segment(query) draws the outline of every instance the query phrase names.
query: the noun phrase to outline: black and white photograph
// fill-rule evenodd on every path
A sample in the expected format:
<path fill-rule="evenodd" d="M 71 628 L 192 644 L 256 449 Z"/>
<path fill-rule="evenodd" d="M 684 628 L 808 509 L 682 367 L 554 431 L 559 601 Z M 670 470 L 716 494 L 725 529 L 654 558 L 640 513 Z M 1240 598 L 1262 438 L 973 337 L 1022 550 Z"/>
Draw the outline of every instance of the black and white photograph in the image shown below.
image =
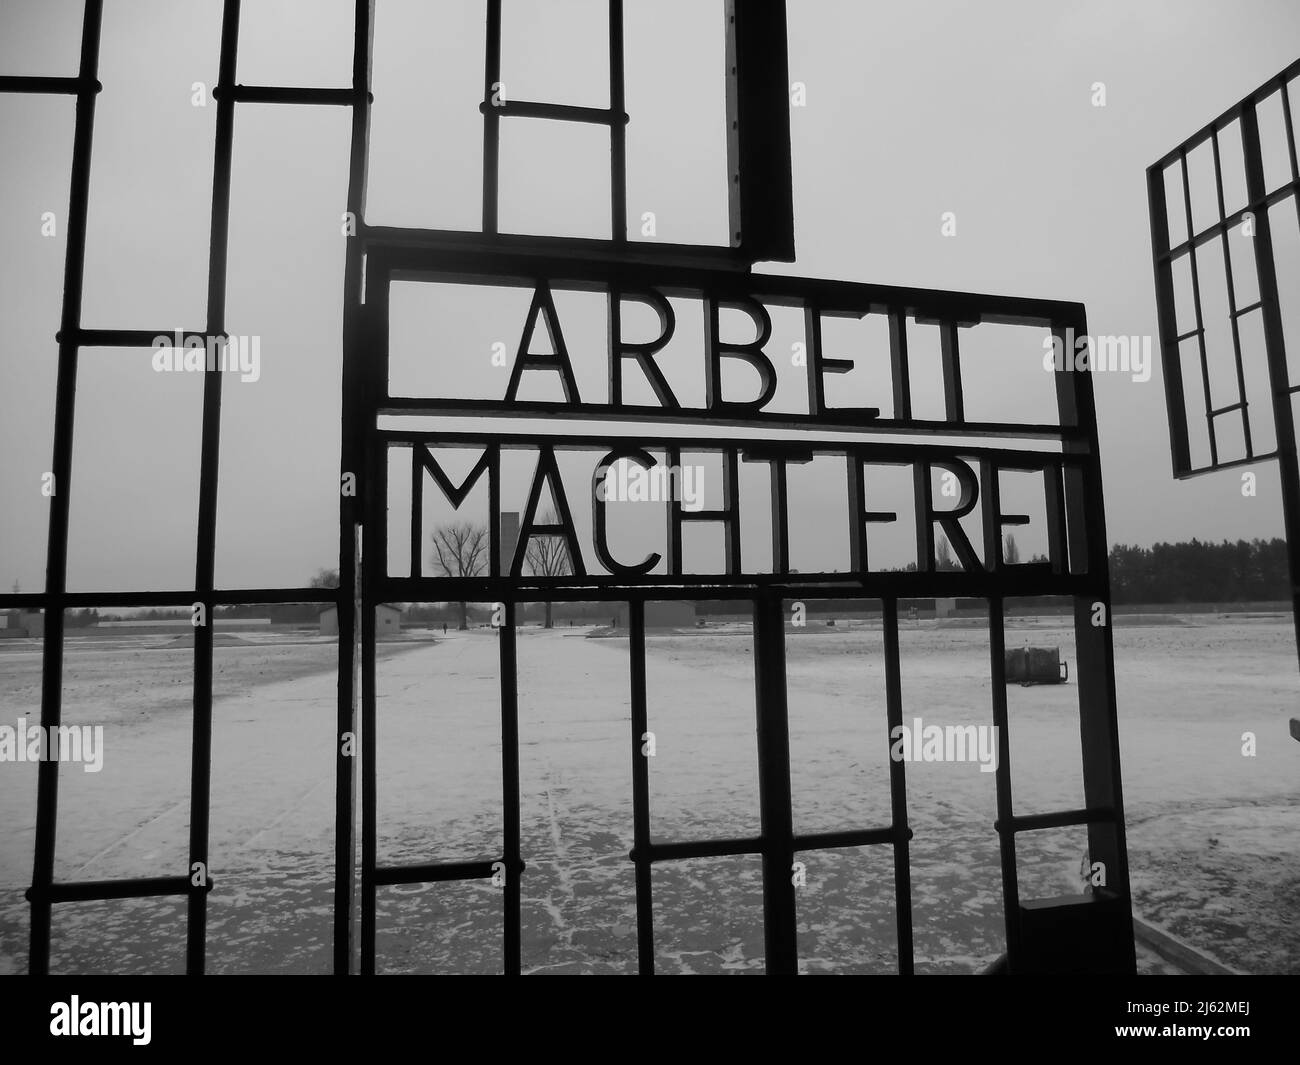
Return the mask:
<path fill-rule="evenodd" d="M 170 993 L 206 1008 L 180 975 L 1008 975 L 1108 1043 L 1249 1041 L 1265 1032 L 1273 984 L 1229 978 L 1300 974 L 1300 6 L 1279 0 L 0 0 L 0 975 L 74 977 L 32 985 L 31 1043 L 162 1044 Z M 1002 981 L 930 982 L 940 997 L 1018 998 Z M 915 1009 L 905 983 L 877 982 L 878 1009 Z"/>

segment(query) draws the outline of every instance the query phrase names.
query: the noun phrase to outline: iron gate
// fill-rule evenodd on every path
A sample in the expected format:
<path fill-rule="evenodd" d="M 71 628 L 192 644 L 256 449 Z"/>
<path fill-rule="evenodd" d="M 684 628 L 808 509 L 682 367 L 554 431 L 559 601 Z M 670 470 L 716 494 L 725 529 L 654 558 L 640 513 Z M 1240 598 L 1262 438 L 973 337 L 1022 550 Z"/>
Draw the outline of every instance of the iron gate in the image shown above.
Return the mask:
<path fill-rule="evenodd" d="M 339 607 L 334 972 L 375 971 L 375 893 L 380 886 L 489 877 L 494 862 L 431 861 L 413 866 L 381 866 L 376 858 L 376 606 L 387 601 L 464 600 L 499 602 L 505 844 L 504 968 L 520 972 L 520 880 L 526 871 L 520 840 L 515 650 L 517 606 L 533 599 L 618 601 L 630 604 L 634 848 L 641 972 L 653 971 L 650 870 L 654 863 L 713 855 L 762 855 L 767 971 L 797 970 L 795 899 L 789 873 L 796 852 L 882 844 L 894 849 L 900 972 L 913 969 L 905 766 L 890 760 L 891 822 L 844 832 L 797 836 L 792 819 L 782 603 L 792 597 L 882 602 L 889 725 L 901 723 L 899 600 L 936 595 L 973 597 L 988 602 L 992 723 L 998 727 L 997 809 L 1008 954 L 1012 971 L 1070 968 L 1076 951 L 1093 971 L 1132 972 L 1134 964 L 1117 735 L 1101 479 L 1091 378 L 1065 368 L 1054 373 L 1059 422 L 1027 424 L 966 419 L 959 335 L 976 322 L 1040 326 L 1059 339 L 1088 333 L 1079 304 L 752 274 L 753 261 L 793 259 L 784 4 L 778 0 L 726 4 L 728 156 L 732 174 L 730 247 L 648 244 L 626 239 L 622 0 L 609 2 L 610 108 L 595 109 L 491 98 L 500 74 L 501 0 L 485 0 L 483 225 L 480 233 L 384 228 L 365 223 L 373 0 L 357 0 L 352 87 L 319 89 L 237 85 L 235 76 L 241 2 L 225 0 L 219 66 L 207 323 L 187 336 L 223 338 L 232 128 L 238 103 L 351 107 L 352 121 L 348 211 L 356 223 L 345 266 L 339 589 L 218 589 L 213 582 L 221 375 L 205 373 L 195 586 L 183 590 L 68 593 L 65 578 L 77 356 L 83 346 L 147 347 L 161 329 L 103 330 L 81 325 L 81 296 L 102 0 L 86 0 L 80 70 L 76 77 L 2 77 L 0 91 L 67 94 L 77 99 L 52 469 L 62 489 L 51 501 L 45 592 L 0 596 L 0 606 L 36 606 L 45 612 L 41 724 L 60 723 L 65 610 L 84 605 L 171 605 L 252 603 L 333 602 Z M 483 448 L 474 476 L 492 477 L 502 449 L 535 449 L 541 478 L 554 469 L 557 449 L 645 455 L 648 448 L 719 453 L 727 472 L 724 508 L 687 518 L 670 506 L 669 553 L 663 573 L 601 557 L 604 571 L 541 579 L 500 564 L 500 493 L 491 491 L 492 571 L 479 578 L 438 578 L 413 572 L 404 578 L 387 573 L 388 454 L 393 448 L 412 451 L 413 486 L 422 491 L 432 444 Z M 646 724 L 644 603 L 697 597 L 743 600 L 753 608 L 762 827 L 759 837 L 684 843 L 652 840 L 649 829 L 648 770 L 638 744 Z M 543 314 L 553 288 L 603 292 L 610 308 L 611 403 L 489 402 L 391 396 L 388 381 L 388 290 L 393 278 L 529 285 Z M 1070 597 L 1075 619 L 1085 807 L 1052 813 L 1018 814 L 1013 807 L 1004 668 L 1004 618 L 1009 599 L 1032 594 Z M 610 129 L 612 239 L 603 241 L 500 234 L 497 225 L 498 126 L 503 119 L 596 123 Z M 204 972 L 208 893 L 219 888 L 220 869 L 197 883 L 190 870 L 207 866 L 212 714 L 212 628 L 196 628 L 189 868 L 174 877 L 71 883 L 54 881 L 58 764 L 40 765 L 31 906 L 30 972 L 48 971 L 51 907 L 59 902 L 171 895 L 188 899 L 187 971 Z M 656 386 L 660 406 L 626 404 L 616 383 L 627 360 L 652 368 L 654 349 L 624 343 L 619 326 L 622 300 L 649 302 L 670 332 L 672 296 L 698 299 L 707 311 L 710 392 L 704 408 L 684 408 Z M 840 456 L 847 470 L 852 566 L 842 573 L 797 573 L 789 568 L 786 465 L 815 455 Z M 880 314 L 889 320 L 893 412 L 827 406 L 823 378 L 841 363 L 820 349 L 822 316 Z M 1109 869 L 1107 891 L 1043 905 L 1020 897 L 1015 864 L 1019 833 L 1087 825 L 1091 858 Z M 911 465 L 915 471 L 919 570 L 908 573 L 870 570 L 866 526 L 896 517 L 865 509 L 862 468 L 871 463 Z M 763 370 L 767 305 L 801 308 L 808 329 L 809 413 L 766 412 L 769 377 Z M 996 500 L 1000 468 L 1040 473 L 1048 506 L 1049 561 L 1010 565 L 1001 558 L 1001 528 L 1016 521 Z M 734 475 L 741 460 L 770 465 L 774 564 L 770 573 L 745 571 Z M 908 322 L 940 326 L 945 418 L 913 417 L 907 354 Z M 509 433 L 392 428 L 409 414 L 442 417 L 560 417 L 603 423 L 592 432 Z M 728 541 L 723 572 L 693 575 L 681 564 L 681 520 L 721 521 Z M 760 371 L 765 397 L 753 403 L 725 401 L 720 389 L 722 359 L 741 359 Z M 746 308 L 759 331 L 754 343 L 725 342 L 717 332 L 719 310 Z M 342 738 L 361 734 L 361 899 L 354 899 L 356 761 Z M 951 471 L 963 487 L 957 511 L 936 511 L 927 490 L 935 468 Z M 933 566 L 936 523 L 953 539 L 965 568 L 940 574 Z M 985 560 L 953 527 L 980 506 Z M 697 433 L 726 426 L 728 436 L 610 429 L 650 423 Z M 525 542 L 535 529 L 535 498 L 520 530 Z M 413 542 L 421 536 L 418 505 L 411 514 Z M 432 478 L 453 497 L 469 490 Z"/>

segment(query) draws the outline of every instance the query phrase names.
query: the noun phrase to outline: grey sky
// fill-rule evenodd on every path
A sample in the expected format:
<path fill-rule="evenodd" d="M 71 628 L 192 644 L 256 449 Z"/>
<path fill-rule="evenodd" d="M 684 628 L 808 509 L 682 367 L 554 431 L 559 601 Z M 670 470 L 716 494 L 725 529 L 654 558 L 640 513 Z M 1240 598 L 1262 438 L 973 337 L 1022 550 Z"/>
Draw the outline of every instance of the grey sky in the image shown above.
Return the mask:
<path fill-rule="evenodd" d="M 790 79 L 806 83 L 807 107 L 792 109 L 798 262 L 761 271 L 1083 301 L 1093 334 L 1156 335 L 1144 168 L 1300 53 L 1300 10 L 1291 0 L 850 4 L 847 0 L 791 0 Z M 255 384 L 226 379 L 216 580 L 222 586 L 299 585 L 336 550 L 341 281 L 348 110 L 240 105 L 236 112 L 228 312 L 231 333 L 262 336 L 262 375 Z M 82 324 L 95 327 L 203 328 L 215 107 L 191 106 L 191 83 L 215 81 L 220 8 L 218 0 L 106 0 Z M 70 589 L 186 588 L 193 579 L 201 375 L 154 373 L 147 349 L 82 352 L 68 580 Z M 46 506 L 39 480 L 49 466 L 73 105 L 67 98 L 0 95 L 0 194 L 7 216 L 0 280 L 0 583 L 43 586 Z M 431 5 L 378 0 L 369 221 L 394 225 L 473 228 L 478 210 L 482 2 Z M 629 228 L 653 210 L 659 240 L 717 242 L 726 238 L 719 4 L 628 2 Z M 1279 535 L 1275 469 L 1260 465 L 1258 498 L 1242 499 L 1239 470 L 1180 484 L 1172 481 L 1160 371 L 1143 384 L 1119 374 L 1096 375 L 1110 539 L 1115 542 Z M 607 146 L 599 128 L 513 120 L 503 138 L 502 228 L 607 235 Z M 502 77 L 515 97 L 606 105 L 603 4 L 506 1 Z M 345 85 L 350 73 L 350 2 L 245 3 L 239 79 L 248 84 Z M 0 19 L 0 72 L 75 74 L 80 2 L 6 0 Z M 443 334 L 431 347 L 487 355 L 482 340 L 518 341 L 518 313 Z M 565 320 L 566 336 L 598 379 L 603 351 L 581 309 Z M 842 508 L 841 474 L 828 471 L 806 508 Z M 41 236 L 42 212 L 56 212 L 58 236 Z M 956 212 L 957 236 L 940 236 L 942 212 Z M 1106 84 L 1106 107 L 1092 106 L 1092 83 Z M 547 32 L 547 25 L 573 27 L 568 40 Z"/>

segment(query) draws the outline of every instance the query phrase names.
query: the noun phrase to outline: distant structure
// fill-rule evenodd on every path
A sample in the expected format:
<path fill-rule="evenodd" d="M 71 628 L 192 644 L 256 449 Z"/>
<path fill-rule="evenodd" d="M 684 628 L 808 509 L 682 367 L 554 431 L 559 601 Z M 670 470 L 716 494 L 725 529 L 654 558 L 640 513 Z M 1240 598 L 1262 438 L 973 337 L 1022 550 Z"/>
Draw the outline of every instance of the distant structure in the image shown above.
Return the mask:
<path fill-rule="evenodd" d="M 400 634 L 400 625 L 401 611 L 396 607 L 389 604 L 378 604 L 375 609 L 375 627 L 376 637 L 380 639 L 392 637 Z M 329 606 L 319 615 L 319 635 L 338 637 L 339 632 L 337 607 Z"/>
<path fill-rule="evenodd" d="M 40 612 L 14 610 L 0 613 L 0 638 L 32 638 L 41 637 L 44 631 L 43 616 Z"/>
<path fill-rule="evenodd" d="M 693 628 L 696 623 L 696 612 L 695 603 L 688 601 L 659 601 L 645 603 L 644 614 L 645 629 L 662 629 Z M 629 628 L 627 604 L 618 604 L 611 614 L 617 628 Z"/>
<path fill-rule="evenodd" d="M 501 572 L 506 573 L 510 572 L 514 554 L 517 544 L 520 526 L 520 514 L 512 510 L 501 513 L 500 526 L 500 566 Z"/>

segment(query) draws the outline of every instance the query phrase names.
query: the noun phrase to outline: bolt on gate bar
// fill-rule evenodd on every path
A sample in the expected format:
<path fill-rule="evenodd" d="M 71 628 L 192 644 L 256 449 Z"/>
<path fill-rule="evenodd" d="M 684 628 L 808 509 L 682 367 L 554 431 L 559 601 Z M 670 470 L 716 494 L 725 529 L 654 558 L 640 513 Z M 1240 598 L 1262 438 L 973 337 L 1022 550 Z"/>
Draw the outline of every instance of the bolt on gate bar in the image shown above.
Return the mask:
<path fill-rule="evenodd" d="M 1300 469 L 1292 397 L 1300 391 L 1300 382 L 1290 382 L 1270 209 L 1290 197 L 1300 226 L 1300 165 L 1291 97 L 1300 74 L 1299 59 L 1149 166 L 1147 176 L 1154 272 L 1173 471 L 1178 479 L 1277 458 L 1279 469 L 1297 651 L 1300 655 Z M 1236 393 L 1234 401 L 1216 407 L 1212 397 L 1210 359 L 1224 354 L 1208 350 L 1198 255 L 1217 240 L 1222 254 Z M 1271 450 L 1256 452 L 1247 387 L 1241 335 L 1241 320 L 1256 312 L 1260 315 L 1268 393 L 1268 411 L 1277 444 Z M 1194 337 L 1197 343 L 1199 382 L 1208 437 L 1209 464 L 1199 466 L 1193 461 L 1189 429 L 1191 412 L 1179 345 Z M 1272 184 L 1267 180 L 1258 108 L 1277 93 L 1286 142 L 1271 146 L 1288 157 L 1290 178 Z M 1212 148 L 1215 219 L 1198 232 L 1193 221 L 1193 189 L 1188 166 L 1188 154 L 1207 144 Z M 1221 141 L 1235 123 L 1239 130 L 1245 201 L 1237 210 L 1227 211 Z M 1250 239 L 1259 298 L 1239 307 L 1229 239 Z M 1245 454 L 1232 458 L 1221 457 L 1216 421 L 1226 415 L 1240 417 Z M 1192 330 L 1179 333 L 1179 310 L 1184 301 L 1175 297 L 1174 264 L 1184 260 L 1189 264 Z M 1185 226 L 1186 240 L 1172 244 L 1166 177 L 1172 171 L 1182 202 L 1179 223 Z M 1300 304 L 1291 303 L 1291 313 L 1300 313 Z"/>
<path fill-rule="evenodd" d="M 348 207 L 358 227 L 348 243 L 344 275 L 344 345 L 341 474 L 362 472 L 358 495 L 340 497 L 339 588 L 216 589 L 213 575 L 221 381 L 218 370 L 205 373 L 195 584 L 188 590 L 68 593 L 65 577 L 77 354 L 82 346 L 139 347 L 166 330 L 84 329 L 80 317 L 102 0 L 86 0 L 77 77 L 0 77 L 0 92 L 72 94 L 76 107 L 55 413 L 53 471 L 61 490 L 51 499 L 46 586 L 41 594 L 0 595 L 0 606 L 36 606 L 45 612 L 41 724 L 48 729 L 60 723 L 64 610 L 83 605 L 173 605 L 250 603 L 333 602 L 339 609 L 337 736 L 362 726 L 361 971 L 374 971 L 374 891 L 379 884 L 491 876 L 491 863 L 447 863 L 384 869 L 375 864 L 375 606 L 398 587 L 455 596 L 481 593 L 506 605 L 501 635 L 506 972 L 520 970 L 519 881 L 524 869 L 519 836 L 514 606 L 542 586 L 553 599 L 623 599 L 630 602 L 635 861 L 641 972 L 653 971 L 650 864 L 705 854 L 762 854 L 768 972 L 796 971 L 794 903 L 788 863 L 795 850 L 889 843 L 895 849 L 900 971 L 912 971 L 910 888 L 904 766 L 891 760 L 892 823 L 884 827 L 798 838 L 792 828 L 780 597 L 810 587 L 840 598 L 880 598 L 884 608 L 888 717 L 891 728 L 901 722 L 897 599 L 932 588 L 989 600 L 994 723 L 1001 728 L 997 798 L 1008 950 L 1012 966 L 1027 958 L 1015 874 L 1015 834 L 1049 827 L 1088 825 L 1091 852 L 1113 870 L 1106 908 L 1119 917 L 1124 945 L 1107 963 L 1112 970 L 1133 971 L 1110 628 L 1086 624 L 1094 602 L 1109 606 L 1100 471 L 1091 379 L 1068 371 L 1056 373 L 1059 427 L 967 423 L 962 411 L 958 326 L 981 321 L 1036 323 L 1087 333 L 1079 305 L 745 275 L 753 260 L 793 258 L 784 4 L 777 0 L 727 3 L 727 109 L 732 247 L 630 244 L 619 208 L 624 202 L 622 2 L 609 0 L 610 109 L 593 115 L 545 104 L 515 104 L 494 112 L 488 92 L 499 71 L 501 2 L 487 0 L 484 130 L 484 233 L 478 234 L 371 227 L 364 222 L 374 1 L 357 0 L 350 90 L 236 85 L 240 1 L 224 0 L 219 62 L 207 325 L 183 334 L 209 341 L 225 338 L 225 279 L 234 106 L 238 102 L 352 106 Z M 847 455 L 856 471 L 863 456 L 976 456 L 987 469 L 1022 461 L 1055 476 L 1053 542 L 1069 560 L 1042 571 L 1015 573 L 995 560 L 992 572 L 860 576 L 826 586 L 789 575 L 744 575 L 736 562 L 722 580 L 646 576 L 560 582 L 499 575 L 472 582 L 391 579 L 380 568 L 385 557 L 387 449 L 449 439 L 376 430 L 377 418 L 399 410 L 449 413 L 447 403 L 421 404 L 387 397 L 387 284 L 401 272 L 447 275 L 478 272 L 479 283 L 514 278 L 705 294 L 708 299 L 775 297 L 774 302 L 889 312 L 897 419 L 871 421 L 873 412 L 828 413 L 820 417 L 784 420 L 786 429 L 846 428 L 866 422 L 883 431 L 1051 438 L 1060 453 L 911 445 L 815 446 Z M 749 598 L 754 607 L 762 818 L 761 838 L 686 844 L 654 843 L 649 836 L 648 770 L 637 752 L 645 722 L 644 601 L 687 597 Z M 1016 816 L 1012 809 L 1002 651 L 1003 597 L 1048 589 L 1075 597 L 1086 808 L 1045 815 Z M 496 132 L 501 116 L 603 122 L 611 127 L 612 241 L 504 235 L 496 232 Z M 51 907 L 56 902 L 174 895 L 188 898 L 186 971 L 205 971 L 206 898 L 215 880 L 196 886 L 189 876 L 54 883 L 58 763 L 39 766 L 29 970 L 48 972 Z M 207 862 L 212 690 L 212 627 L 196 631 L 189 866 Z M 354 768 L 340 747 L 336 762 L 335 973 L 354 972 Z M 910 418 L 904 317 L 941 322 L 947 422 Z M 591 409 L 565 412 L 614 422 L 647 419 L 644 406 Z M 771 425 L 783 419 L 731 411 L 699 420 L 738 426 Z M 785 545 L 783 462 L 772 461 L 774 497 L 782 503 L 775 541 Z M 763 460 L 809 445 L 762 441 L 749 449 Z M 548 446 L 604 447 L 609 438 L 557 437 Z M 862 511 L 859 478 L 853 512 L 863 521 L 881 517 Z M 865 565 L 865 536 L 855 538 L 855 563 Z M 522 443 L 492 433 L 498 447 Z M 362 545 L 378 565 L 361 566 Z"/>

